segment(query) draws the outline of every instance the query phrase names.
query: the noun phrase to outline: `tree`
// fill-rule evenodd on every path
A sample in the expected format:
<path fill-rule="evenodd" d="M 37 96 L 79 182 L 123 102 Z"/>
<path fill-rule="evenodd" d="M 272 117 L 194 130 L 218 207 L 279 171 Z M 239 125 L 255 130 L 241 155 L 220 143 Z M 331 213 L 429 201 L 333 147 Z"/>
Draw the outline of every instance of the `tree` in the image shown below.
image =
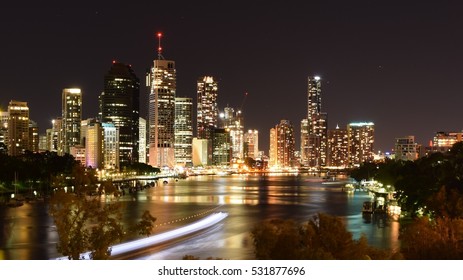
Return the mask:
<path fill-rule="evenodd" d="M 95 259 L 108 259 L 111 255 L 111 246 L 123 240 L 126 235 L 121 221 L 122 211 L 120 202 L 116 201 L 109 203 L 102 203 L 98 197 L 93 197 L 67 192 L 63 188 L 59 188 L 51 198 L 49 211 L 54 220 L 59 238 L 57 249 L 60 253 L 72 260 L 77 260 L 81 258 L 81 253 L 90 252 L 90 258 Z M 149 235 L 154 225 L 155 218 L 147 211 L 145 211 L 137 228 L 139 234 Z"/>
<path fill-rule="evenodd" d="M 367 239 L 363 236 L 358 240 L 354 240 L 351 233 L 348 232 L 341 218 L 322 213 L 318 213 L 313 219 L 302 225 L 298 224 L 291 220 L 276 219 L 262 222 L 256 225 L 251 232 L 255 247 L 255 253 L 256 259 L 317 259 L 321 260 L 336 259 L 383 259 L 400 258 L 400 255 L 394 255 L 391 251 L 372 248 L 367 243 Z"/>

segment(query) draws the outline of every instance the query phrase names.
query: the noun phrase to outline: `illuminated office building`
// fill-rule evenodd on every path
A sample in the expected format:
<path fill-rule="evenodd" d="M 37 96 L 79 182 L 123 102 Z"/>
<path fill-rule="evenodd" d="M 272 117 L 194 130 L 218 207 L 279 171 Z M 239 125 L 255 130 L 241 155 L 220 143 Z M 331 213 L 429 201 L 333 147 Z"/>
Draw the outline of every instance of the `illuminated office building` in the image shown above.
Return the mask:
<path fill-rule="evenodd" d="M 32 152 L 39 152 L 39 130 L 38 126 L 36 122 L 32 120 L 29 120 L 29 145 L 28 150 Z"/>
<path fill-rule="evenodd" d="M 293 126 L 289 120 L 281 120 L 279 124 L 276 125 L 273 137 L 275 137 L 273 140 L 275 142 L 274 145 L 276 144 L 276 150 L 274 156 L 276 156 L 276 160 L 275 165 L 279 167 L 290 167 L 294 166 L 295 156 L 295 145 L 294 130 Z M 271 132 L 271 138 L 272 136 Z"/>
<path fill-rule="evenodd" d="M 311 167 L 319 168 L 326 165 L 327 153 L 327 114 L 321 111 L 321 79 L 317 76 L 310 76 L 308 79 L 308 94 L 307 98 L 308 102 L 307 125 L 307 134 L 304 134 L 305 138 L 300 140 L 307 145 L 305 149 L 301 151 L 301 156 L 310 168 Z"/>
<path fill-rule="evenodd" d="M 228 166 L 230 163 L 232 155 L 232 151 L 230 143 L 230 136 L 229 132 L 225 129 L 221 128 L 217 128 L 213 130 L 212 139 L 212 164 L 218 166 Z"/>
<path fill-rule="evenodd" d="M 218 82 L 214 80 L 214 78 L 210 76 L 205 76 L 199 78 L 197 82 L 197 137 L 200 139 L 211 139 L 211 133 L 213 129 L 218 127 L 218 107 L 217 103 L 218 89 Z"/>
<path fill-rule="evenodd" d="M 102 125 L 99 121 L 92 121 L 87 124 L 86 130 L 85 143 L 85 158 L 86 162 L 85 166 L 87 167 L 98 168 L 102 169 L 104 161 L 104 135 Z"/>
<path fill-rule="evenodd" d="M 119 127 L 117 127 L 112 123 L 103 123 L 101 124 L 103 136 L 103 163 L 104 169 L 108 170 L 112 170 L 119 171 L 120 167 L 120 150 Z"/>
<path fill-rule="evenodd" d="M 62 153 L 70 153 L 70 147 L 75 146 L 80 144 L 80 128 L 82 117 L 82 94 L 81 89 L 77 88 L 65 88 L 62 92 L 62 117 L 63 139 Z"/>
<path fill-rule="evenodd" d="M 175 100 L 175 141 L 174 145 L 175 151 L 175 160 L 177 165 L 188 166 L 192 166 L 192 151 L 193 129 L 193 102 L 192 98 L 182 97 L 176 97 Z"/>
<path fill-rule="evenodd" d="M 148 121 L 149 125 L 149 165 L 159 167 L 173 167 L 175 163 L 174 141 L 175 137 L 174 131 L 175 115 L 176 79 L 176 74 L 175 61 L 164 59 L 160 45 L 158 51 L 158 57 L 154 61 L 151 70 L 147 75 L 146 83 L 149 88 L 149 106 L 148 113 L 149 117 Z M 157 34 L 160 42 L 161 34 Z"/>
<path fill-rule="evenodd" d="M 245 142 L 246 146 L 245 153 L 245 157 L 249 157 L 255 159 L 258 157 L 259 148 L 258 143 L 258 131 L 256 130 L 248 130 L 244 135 Z"/>
<path fill-rule="evenodd" d="M 232 153 L 232 159 L 244 159 L 244 129 L 243 118 L 241 110 L 236 110 L 230 107 L 224 108 L 224 112 L 222 120 L 223 127 L 220 127 L 225 129 L 229 132 L 230 136 L 231 145 Z"/>
<path fill-rule="evenodd" d="M 337 128 L 328 130 L 328 152 L 327 157 L 328 155 L 327 165 L 333 167 L 347 167 L 349 162 L 348 151 L 348 136 L 347 129 L 342 129 L 337 126 L 335 127 Z"/>
<path fill-rule="evenodd" d="M 140 84 L 139 80 L 131 66 L 114 61 L 108 73 L 104 77 L 104 90 L 99 98 L 100 104 L 100 121 L 103 123 L 113 123 L 119 130 L 119 147 L 120 151 L 119 158 L 121 164 L 129 164 L 137 162 L 139 158 L 138 154 L 139 136 L 139 104 Z"/>
<path fill-rule="evenodd" d="M 370 122 L 353 122 L 348 124 L 347 129 L 348 136 L 349 162 L 349 166 L 358 166 L 364 162 L 368 162 L 373 160 L 374 135 L 374 123 Z"/>
<path fill-rule="evenodd" d="M 8 144 L 7 148 L 9 156 L 18 156 L 22 154 L 29 149 L 29 108 L 27 102 L 15 101 L 13 100 L 9 102 L 8 111 L 9 118 L 8 119 Z"/>
<path fill-rule="evenodd" d="M 269 134 L 269 146 L 270 144 L 269 151 L 269 157 L 268 166 L 271 167 L 277 166 L 277 148 L 278 144 L 277 137 L 277 132 L 276 128 L 271 128 Z"/>
<path fill-rule="evenodd" d="M 8 123 L 9 115 L 7 111 L 0 111 L 0 154 L 7 154 L 7 148 L 8 130 Z"/>
<path fill-rule="evenodd" d="M 147 164 L 147 124 L 146 119 L 145 119 L 141 117 L 139 119 L 139 150 L 138 155 L 139 153 L 139 158 L 138 162 Z"/>
<path fill-rule="evenodd" d="M 419 158 L 420 152 L 420 145 L 415 142 L 415 140 L 414 136 L 406 136 L 408 137 L 396 138 L 394 150 L 395 158 L 397 160 L 406 160 L 413 161 Z"/>

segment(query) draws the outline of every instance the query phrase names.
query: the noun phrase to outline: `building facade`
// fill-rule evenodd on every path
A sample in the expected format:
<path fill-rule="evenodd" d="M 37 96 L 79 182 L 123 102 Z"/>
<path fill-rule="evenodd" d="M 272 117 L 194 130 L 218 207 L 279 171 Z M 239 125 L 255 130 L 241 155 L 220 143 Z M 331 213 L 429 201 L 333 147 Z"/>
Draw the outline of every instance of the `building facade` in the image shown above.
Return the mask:
<path fill-rule="evenodd" d="M 335 127 L 337 128 L 328 130 L 328 157 L 327 165 L 331 167 L 341 167 L 339 168 L 347 167 L 349 162 L 348 150 L 348 143 L 349 145 L 347 129 L 342 129 L 337 126 Z"/>
<path fill-rule="evenodd" d="M 63 139 L 62 150 L 61 154 L 70 153 L 70 147 L 80 145 L 80 129 L 82 117 L 82 94 L 81 89 L 77 88 L 66 88 L 62 90 L 62 117 Z"/>
<path fill-rule="evenodd" d="M 211 76 L 202 76 L 197 81 L 197 114 L 196 118 L 197 130 L 197 138 L 202 139 L 211 139 L 213 129 L 218 128 L 218 106 L 217 102 L 218 92 L 218 82 Z"/>
<path fill-rule="evenodd" d="M 374 123 L 370 122 L 353 122 L 348 124 L 347 129 L 348 136 L 349 160 L 349 166 L 358 166 L 362 163 L 372 161 L 374 156 Z"/>
<path fill-rule="evenodd" d="M 192 166 L 192 152 L 193 130 L 193 102 L 192 98 L 182 97 L 175 97 L 175 127 L 174 131 L 175 135 L 175 141 L 174 145 L 175 151 L 175 159 L 176 165 L 187 166 Z"/>
<path fill-rule="evenodd" d="M 7 144 L 8 155 L 13 156 L 17 156 L 22 155 L 25 151 L 29 149 L 29 108 L 26 102 L 11 100 L 8 106 L 8 131 Z"/>
<path fill-rule="evenodd" d="M 419 158 L 420 151 L 420 147 L 419 144 L 415 142 L 415 140 L 414 136 L 408 136 L 406 137 L 396 138 L 395 143 L 394 151 L 395 159 L 398 160 L 406 160 L 413 161 Z"/>
<path fill-rule="evenodd" d="M 139 80 L 131 66 L 118 62 L 114 62 L 104 77 L 104 90 L 99 98 L 100 106 L 100 121 L 103 123 L 113 123 L 119 130 L 119 145 L 120 153 L 119 158 L 121 164 L 129 164 L 138 162 L 139 157 L 138 153 L 139 147 L 139 106 L 140 84 Z"/>
<path fill-rule="evenodd" d="M 146 79 L 149 90 L 149 107 L 148 111 L 149 117 L 148 121 L 149 129 L 149 164 L 156 167 L 173 167 L 175 164 L 175 153 L 174 149 L 175 135 L 174 129 L 175 119 L 176 76 L 176 72 L 175 61 L 164 59 L 161 53 L 161 49 L 159 46 L 158 53 L 158 57 L 154 61 L 150 73 L 148 73 Z"/>

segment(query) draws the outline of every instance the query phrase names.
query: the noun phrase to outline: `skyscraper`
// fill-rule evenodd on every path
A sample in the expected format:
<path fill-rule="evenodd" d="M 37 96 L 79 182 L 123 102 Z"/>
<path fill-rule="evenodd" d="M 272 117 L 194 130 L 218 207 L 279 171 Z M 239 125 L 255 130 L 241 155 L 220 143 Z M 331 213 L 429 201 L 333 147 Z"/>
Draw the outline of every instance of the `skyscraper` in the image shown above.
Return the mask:
<path fill-rule="evenodd" d="M 276 157 L 276 163 L 274 160 L 273 162 L 276 166 L 281 167 L 288 167 L 293 166 L 295 157 L 295 145 L 294 130 L 293 126 L 289 120 L 281 120 L 279 124 L 276 125 L 274 131 L 271 131 L 271 148 L 274 141 L 273 145 L 274 147 L 276 143 L 276 151 L 273 151 L 273 157 Z M 272 159 L 272 150 L 271 152 L 271 161 Z"/>
<path fill-rule="evenodd" d="M 146 119 L 145 119 L 141 117 L 139 119 L 139 162 L 142 163 L 147 163 L 147 144 L 146 140 L 147 136 L 147 124 Z"/>
<path fill-rule="evenodd" d="M 317 76 L 308 76 L 308 103 L 307 126 L 307 139 L 301 139 L 302 142 L 307 142 L 307 154 L 301 155 L 301 158 L 305 158 L 309 167 L 314 167 L 319 168 L 326 165 L 327 143 L 327 114 L 321 111 L 321 79 Z"/>
<path fill-rule="evenodd" d="M 174 142 L 175 105 L 176 89 L 176 73 L 175 62 L 170 60 L 165 60 L 162 54 L 162 49 L 159 42 L 158 52 L 158 57 L 154 61 L 153 66 L 148 74 L 146 78 L 147 84 L 150 90 L 149 95 L 149 107 L 148 111 L 149 119 L 149 164 L 153 166 L 162 167 L 164 166 L 173 167 L 175 163 Z M 160 40 L 162 35 L 159 33 L 157 34 L 160 43 Z"/>
<path fill-rule="evenodd" d="M 359 166 L 361 163 L 366 162 L 373 160 L 374 129 L 374 123 L 370 122 L 353 122 L 347 125 L 349 156 L 349 166 Z"/>
<path fill-rule="evenodd" d="M 192 152 L 193 130 L 193 103 L 192 98 L 182 97 L 175 97 L 175 141 L 174 145 L 175 151 L 175 160 L 177 165 L 188 166 L 192 166 Z"/>
<path fill-rule="evenodd" d="M 337 126 L 336 129 L 332 129 L 328 131 L 328 156 L 327 165 L 337 167 L 347 167 L 349 161 L 348 154 L 348 138 L 347 129 L 342 129 Z"/>
<path fill-rule="evenodd" d="M 229 132 L 230 136 L 231 145 L 232 153 L 232 159 L 243 159 L 244 155 L 244 131 L 243 118 L 241 110 L 236 110 L 230 107 L 224 108 L 223 127 Z"/>
<path fill-rule="evenodd" d="M 197 137 L 200 139 L 211 139 L 211 133 L 213 129 L 218 127 L 218 106 L 217 102 L 218 90 L 218 82 L 214 80 L 214 78 L 210 76 L 205 76 L 199 78 L 197 82 Z"/>
<path fill-rule="evenodd" d="M 246 156 L 255 159 L 258 157 L 259 148 L 258 143 L 258 130 L 248 130 L 245 134 L 244 139 L 245 137 L 245 143 L 247 143 L 246 154 Z"/>
<path fill-rule="evenodd" d="M 121 164 L 128 164 L 138 162 L 139 128 L 139 102 L 140 84 L 139 80 L 131 66 L 114 61 L 108 73 L 104 77 L 104 90 L 100 96 L 100 118 L 102 123 L 113 123 L 119 130 L 119 146 L 120 152 L 119 159 Z"/>
<path fill-rule="evenodd" d="M 63 153 L 70 153 L 70 147 L 75 146 L 80 144 L 80 132 L 82 116 L 82 94 L 81 89 L 77 88 L 65 88 L 62 92 L 62 114 L 63 136 Z"/>
<path fill-rule="evenodd" d="M 29 147 L 29 108 L 26 102 L 17 101 L 11 100 L 8 107 L 8 112 L 9 116 L 8 123 L 8 135 L 7 139 L 8 145 L 8 155 L 13 156 L 17 156 L 23 154 Z"/>

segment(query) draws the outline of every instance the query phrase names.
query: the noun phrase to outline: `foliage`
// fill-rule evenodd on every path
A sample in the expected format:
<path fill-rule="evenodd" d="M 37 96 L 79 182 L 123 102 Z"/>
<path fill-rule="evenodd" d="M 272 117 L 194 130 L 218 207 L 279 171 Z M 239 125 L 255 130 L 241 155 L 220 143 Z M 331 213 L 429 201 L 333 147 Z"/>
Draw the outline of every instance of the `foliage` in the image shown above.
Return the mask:
<path fill-rule="evenodd" d="M 459 259 L 463 259 L 463 219 L 438 218 L 433 220 L 426 216 L 418 218 L 408 225 L 403 226 L 400 234 L 401 246 L 401 252 L 406 259 L 423 260 L 434 260 Z"/>
<path fill-rule="evenodd" d="M 387 250 L 376 249 L 368 245 L 365 237 L 363 236 L 358 240 L 354 240 L 351 233 L 347 231 L 346 227 L 340 218 L 319 212 L 313 219 L 302 225 L 298 224 L 292 220 L 288 220 L 276 219 L 265 221 L 256 225 L 251 232 L 254 242 L 256 259 L 313 259 L 324 260 L 333 259 L 344 260 L 349 259 L 353 260 L 368 259 L 389 259 L 397 257 Z"/>
<path fill-rule="evenodd" d="M 136 174 L 155 173 L 160 173 L 160 168 L 154 167 L 150 165 L 144 163 L 140 163 L 136 162 L 138 163 L 126 164 L 122 165 L 121 167 L 124 172 L 136 172 Z"/>
<path fill-rule="evenodd" d="M 139 235 L 150 236 L 156 220 L 156 218 L 152 216 L 148 210 L 146 210 L 142 215 L 141 219 L 140 220 L 135 226 L 133 230 L 135 232 L 139 234 Z"/>

